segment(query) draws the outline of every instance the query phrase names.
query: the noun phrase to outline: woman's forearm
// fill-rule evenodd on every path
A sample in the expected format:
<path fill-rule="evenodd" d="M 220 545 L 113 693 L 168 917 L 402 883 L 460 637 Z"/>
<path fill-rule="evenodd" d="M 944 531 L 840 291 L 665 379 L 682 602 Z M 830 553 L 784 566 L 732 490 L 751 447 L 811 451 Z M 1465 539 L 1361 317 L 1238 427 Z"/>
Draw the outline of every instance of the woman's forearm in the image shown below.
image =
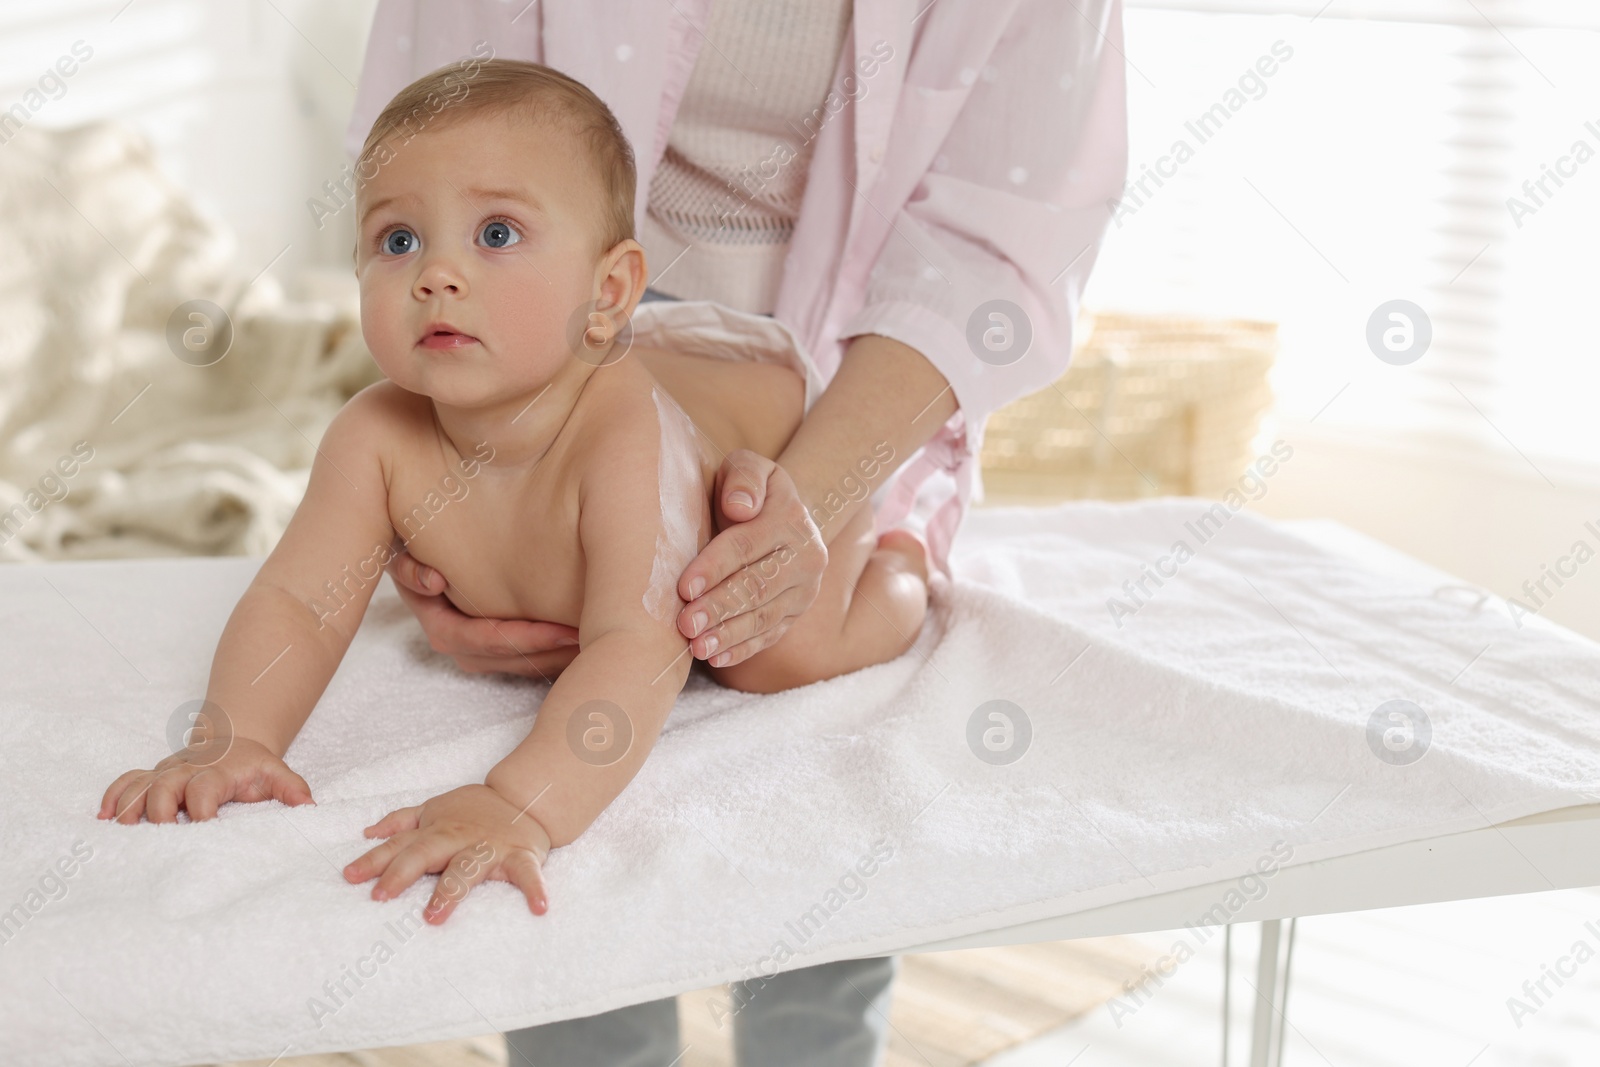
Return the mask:
<path fill-rule="evenodd" d="M 792 479 L 827 543 L 831 541 L 873 491 L 933 435 L 957 410 L 956 398 L 943 374 L 916 349 L 883 335 L 863 334 L 849 340 L 838 370 L 777 460 Z"/>

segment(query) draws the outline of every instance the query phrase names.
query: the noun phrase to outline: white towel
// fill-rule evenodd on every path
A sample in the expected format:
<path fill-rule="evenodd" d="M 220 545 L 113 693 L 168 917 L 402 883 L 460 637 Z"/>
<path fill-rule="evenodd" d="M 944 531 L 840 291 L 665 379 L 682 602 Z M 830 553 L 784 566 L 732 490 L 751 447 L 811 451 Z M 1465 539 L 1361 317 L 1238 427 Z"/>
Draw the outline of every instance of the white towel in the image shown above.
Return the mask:
<path fill-rule="evenodd" d="M 480 777 L 528 731 L 543 685 L 463 674 L 426 646 L 416 623 L 385 584 L 340 670 L 286 758 L 312 784 L 318 806 L 230 805 L 208 824 L 118 826 L 94 820 L 101 792 L 116 774 L 165 756 L 169 714 L 202 694 L 216 638 L 259 558 L 60 563 L 0 569 L 6 740 L 0 777 L 0 1026 L 8 1064 L 141 1066 L 277 1056 L 434 1040 L 572 1017 L 774 970 L 867 955 L 1242 874 L 1282 841 L 1296 864 L 1580 803 L 1600 780 L 1599 647 L 1555 626 L 1515 627 L 1495 600 L 1477 604 L 1366 568 L 1241 512 L 1161 586 L 1118 628 L 1106 601 L 1169 552 L 1207 502 L 1182 500 L 973 512 L 956 547 L 955 584 L 916 648 L 895 661 L 801 689 L 757 698 L 723 690 L 695 673 L 640 775 L 579 841 L 552 854 L 549 914 L 535 918 L 508 884 L 476 888 L 445 925 L 408 932 L 435 879 L 383 904 L 343 880 L 339 868 L 370 847 L 360 829 L 386 812 Z M 1368 738 L 1371 713 L 1395 698 L 1416 702 L 1431 723 L 1431 748 L 1409 765 L 1378 757 Z M 1009 764 L 981 760 L 967 739 L 974 712 L 994 700 L 1013 701 L 1032 724 L 1026 755 Z"/>

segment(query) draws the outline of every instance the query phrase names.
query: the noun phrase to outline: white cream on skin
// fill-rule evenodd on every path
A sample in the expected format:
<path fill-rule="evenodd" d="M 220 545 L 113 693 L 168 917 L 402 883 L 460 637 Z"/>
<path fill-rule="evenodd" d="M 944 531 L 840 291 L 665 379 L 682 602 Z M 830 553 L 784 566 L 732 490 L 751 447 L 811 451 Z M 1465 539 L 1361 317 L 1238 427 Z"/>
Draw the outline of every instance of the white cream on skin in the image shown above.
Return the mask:
<path fill-rule="evenodd" d="M 672 622 L 683 604 L 676 591 L 682 572 L 698 552 L 699 528 L 707 503 L 697 442 L 698 431 L 691 420 L 668 398 L 652 385 L 651 394 L 657 410 L 660 433 L 658 481 L 661 498 L 661 527 L 656 536 L 655 553 L 649 585 L 642 599 L 643 606 L 654 617 L 663 622 Z"/>

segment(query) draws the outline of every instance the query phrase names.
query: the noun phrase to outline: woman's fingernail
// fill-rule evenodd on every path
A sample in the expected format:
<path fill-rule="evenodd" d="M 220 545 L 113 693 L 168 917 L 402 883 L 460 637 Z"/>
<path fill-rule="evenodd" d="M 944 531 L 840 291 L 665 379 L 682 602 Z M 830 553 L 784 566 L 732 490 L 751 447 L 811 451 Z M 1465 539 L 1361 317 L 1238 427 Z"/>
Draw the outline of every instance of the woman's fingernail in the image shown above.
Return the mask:
<path fill-rule="evenodd" d="M 695 612 L 691 618 L 692 636 L 698 636 L 708 623 L 708 615 L 704 612 Z"/>
<path fill-rule="evenodd" d="M 689 589 L 691 599 L 699 597 L 704 590 L 706 583 L 703 577 L 697 576 L 690 580 Z M 698 633 L 698 625 L 696 631 Z"/>
<path fill-rule="evenodd" d="M 731 653 L 725 652 L 713 658 L 709 661 L 712 666 L 723 666 L 729 660 Z"/>
<path fill-rule="evenodd" d="M 728 498 L 728 503 L 733 504 L 737 504 L 747 508 L 754 506 L 754 499 L 749 493 L 739 490 L 730 494 Z"/>
<path fill-rule="evenodd" d="M 719 645 L 719 639 L 714 635 L 706 637 L 705 644 L 705 655 L 708 656 L 715 652 Z"/>
<path fill-rule="evenodd" d="M 567 637 L 562 637 L 557 640 L 557 646 L 576 646 L 580 644 L 579 640 L 577 638 Z"/>

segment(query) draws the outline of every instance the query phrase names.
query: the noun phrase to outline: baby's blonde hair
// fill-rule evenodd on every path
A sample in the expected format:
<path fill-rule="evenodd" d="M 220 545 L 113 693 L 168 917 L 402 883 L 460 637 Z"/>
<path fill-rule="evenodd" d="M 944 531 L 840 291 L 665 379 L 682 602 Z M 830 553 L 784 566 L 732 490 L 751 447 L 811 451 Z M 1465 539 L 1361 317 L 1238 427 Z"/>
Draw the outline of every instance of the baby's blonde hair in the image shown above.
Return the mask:
<path fill-rule="evenodd" d="M 364 144 L 356 169 L 358 174 L 376 173 L 383 142 L 393 133 L 403 143 L 425 130 L 436 130 L 453 121 L 481 114 L 511 114 L 539 123 L 560 124 L 586 142 L 601 182 L 600 253 L 635 235 L 634 216 L 636 173 L 632 148 L 610 108 L 584 84 L 554 69 L 538 63 L 503 59 L 473 60 L 432 71 L 400 90 L 376 118 Z"/>

